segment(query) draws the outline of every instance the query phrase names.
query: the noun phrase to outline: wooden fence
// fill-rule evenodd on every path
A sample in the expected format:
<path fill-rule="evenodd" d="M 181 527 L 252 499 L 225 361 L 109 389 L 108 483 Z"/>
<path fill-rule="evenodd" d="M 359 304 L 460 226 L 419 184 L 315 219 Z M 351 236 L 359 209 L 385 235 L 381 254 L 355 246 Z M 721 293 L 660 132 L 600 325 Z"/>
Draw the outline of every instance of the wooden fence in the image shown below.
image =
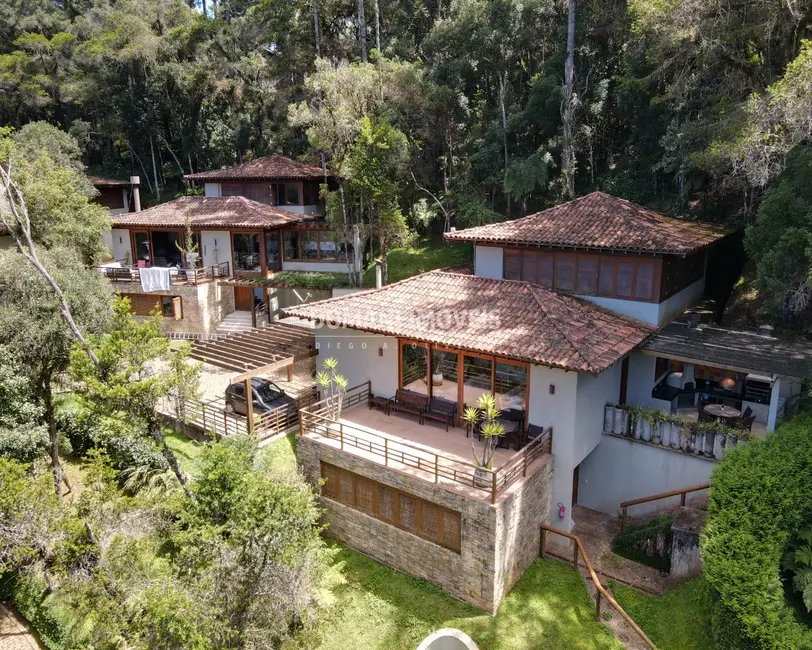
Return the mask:
<path fill-rule="evenodd" d="M 546 543 L 548 533 L 559 535 L 573 541 L 573 553 L 572 566 L 574 570 L 578 570 L 579 554 L 582 559 L 589 576 L 595 587 L 596 608 L 595 612 L 596 620 L 601 622 L 601 598 L 605 599 L 622 618 L 651 650 L 658 650 L 654 644 L 645 633 L 623 609 L 612 596 L 603 586 L 594 570 L 581 542 L 577 536 L 546 525 L 541 525 L 539 554 L 541 558 L 546 558 Z"/>
<path fill-rule="evenodd" d="M 637 505 L 671 497 L 680 496 L 680 505 L 685 507 L 686 501 L 686 497 L 688 493 L 705 490 L 711 487 L 711 483 L 706 483 L 661 493 L 649 496 L 622 502 L 620 506 L 622 509 L 621 528 L 621 532 L 624 531 L 627 521 L 627 511 L 630 506 Z"/>
<path fill-rule="evenodd" d="M 526 475 L 528 467 L 543 454 L 551 452 L 552 428 L 548 429 L 517 453 L 504 465 L 494 470 L 478 467 L 473 463 L 461 461 L 455 457 L 428 450 L 426 448 L 361 428 L 351 423 L 336 419 L 328 397 L 299 410 L 300 435 L 314 433 L 326 438 L 338 441 L 339 449 L 354 448 L 383 460 L 384 466 L 389 466 L 390 462 L 423 471 L 432 476 L 435 483 L 443 481 L 482 491 L 490 494 L 491 503 L 495 503 L 499 494 L 513 483 Z M 347 389 L 343 402 L 342 409 L 368 404 L 371 386 L 369 382 Z"/>

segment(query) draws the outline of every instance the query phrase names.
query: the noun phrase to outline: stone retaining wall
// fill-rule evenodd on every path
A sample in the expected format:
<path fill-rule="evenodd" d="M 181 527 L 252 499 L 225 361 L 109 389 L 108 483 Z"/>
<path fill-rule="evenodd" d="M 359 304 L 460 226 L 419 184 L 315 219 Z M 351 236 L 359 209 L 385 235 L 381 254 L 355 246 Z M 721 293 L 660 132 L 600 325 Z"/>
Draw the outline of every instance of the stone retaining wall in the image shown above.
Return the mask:
<path fill-rule="evenodd" d="M 317 486 L 321 476 L 321 461 L 326 462 L 461 513 L 462 519 L 461 553 L 452 551 L 330 499 L 322 498 L 328 534 L 390 567 L 430 582 L 457 598 L 493 614 L 504 596 L 538 555 L 541 523 L 549 523 L 552 492 L 552 458 L 542 458 L 536 463 L 546 463 L 523 482 L 515 485 L 492 506 L 489 501 L 470 497 L 425 480 L 340 450 L 305 436 L 298 436 L 296 445 L 298 462 L 308 481 Z"/>

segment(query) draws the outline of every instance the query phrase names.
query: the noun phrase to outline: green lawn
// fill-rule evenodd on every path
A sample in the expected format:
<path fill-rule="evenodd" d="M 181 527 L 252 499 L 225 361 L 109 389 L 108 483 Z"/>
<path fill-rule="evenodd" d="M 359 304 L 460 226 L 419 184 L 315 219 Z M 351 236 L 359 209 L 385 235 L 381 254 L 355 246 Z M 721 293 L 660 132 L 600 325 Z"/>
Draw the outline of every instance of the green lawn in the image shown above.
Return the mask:
<path fill-rule="evenodd" d="M 672 589 L 663 597 L 652 596 L 621 585 L 612 585 L 612 591 L 617 601 L 632 618 L 647 634 L 660 650 L 717 650 L 713 640 L 710 616 L 711 600 L 710 588 L 706 581 L 700 576 L 678 586 Z"/>
<path fill-rule="evenodd" d="M 470 635 L 482 650 L 537 650 L 543 648 L 567 650 L 621 650 L 620 645 L 606 626 L 594 620 L 594 609 L 581 577 L 566 564 L 551 560 L 538 560 L 530 567 L 493 617 L 456 600 L 425 582 L 392 570 L 338 543 L 333 543 L 336 553 L 326 586 L 326 608 L 319 631 L 319 650 L 344 650 L 352 639 L 351 647 L 372 650 L 414 649 L 431 632 L 444 627 L 457 627 Z"/>
<path fill-rule="evenodd" d="M 436 240 L 424 239 L 411 246 L 397 248 L 390 251 L 388 256 L 389 282 L 394 282 L 435 269 L 462 264 L 472 264 L 472 245 L 465 243 L 457 243 L 451 244 Z M 365 271 L 364 278 L 364 287 L 375 287 L 375 271 L 374 266 Z"/>

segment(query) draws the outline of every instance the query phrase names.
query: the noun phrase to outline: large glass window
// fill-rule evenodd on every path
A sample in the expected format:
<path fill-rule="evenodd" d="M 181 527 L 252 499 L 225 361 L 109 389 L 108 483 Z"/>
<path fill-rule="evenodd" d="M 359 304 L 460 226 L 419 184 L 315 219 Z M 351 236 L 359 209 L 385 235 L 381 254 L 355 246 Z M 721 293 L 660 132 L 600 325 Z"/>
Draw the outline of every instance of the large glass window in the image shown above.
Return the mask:
<path fill-rule="evenodd" d="M 300 205 L 300 196 L 299 185 L 296 183 L 289 183 L 285 185 L 285 205 Z"/>
<path fill-rule="evenodd" d="M 335 261 L 339 259 L 340 247 L 333 239 L 329 232 L 321 232 L 319 235 L 319 259 L 327 261 Z"/>
<path fill-rule="evenodd" d="M 179 232 L 153 231 L 152 236 L 152 243 L 154 258 L 152 264 L 157 267 L 179 266 L 181 262 L 182 254 L 179 247 L 181 243 L 181 236 Z"/>
<path fill-rule="evenodd" d="M 283 231 L 284 253 L 285 259 L 292 260 L 299 259 L 299 232 L 293 230 Z"/>
<path fill-rule="evenodd" d="M 497 360 L 495 369 L 494 386 L 494 392 L 496 396 L 501 410 L 512 415 L 523 415 L 526 403 L 527 371 L 526 366 L 513 364 Z"/>
<path fill-rule="evenodd" d="M 259 234 L 253 233 L 234 233 L 232 237 L 234 257 L 234 264 L 236 272 L 261 272 L 260 245 L 260 239 Z"/>
<path fill-rule="evenodd" d="M 404 389 L 411 390 L 428 396 L 427 374 L 428 372 L 428 350 L 425 346 L 409 343 L 403 343 L 401 346 L 401 359 L 402 385 Z"/>
<path fill-rule="evenodd" d="M 300 236 L 301 244 L 301 258 L 305 260 L 312 261 L 318 259 L 318 232 L 314 231 L 302 231 Z"/>
<path fill-rule="evenodd" d="M 432 393 L 434 397 L 440 397 L 448 400 L 457 403 L 458 399 L 458 354 L 455 352 L 435 350 L 431 354 L 432 370 Z"/>
<path fill-rule="evenodd" d="M 492 384 L 492 371 L 493 363 L 491 359 L 487 359 L 465 355 L 463 361 L 463 401 L 466 406 L 475 406 L 481 394 L 491 392 Z"/>
<path fill-rule="evenodd" d="M 149 232 L 134 232 L 133 234 L 135 263 L 141 262 L 141 265 L 147 264 L 151 264 L 152 257 L 151 253 Z"/>
<path fill-rule="evenodd" d="M 267 231 L 265 235 L 266 261 L 267 267 L 270 270 L 277 270 L 281 268 L 279 244 L 280 240 L 278 231 Z"/>

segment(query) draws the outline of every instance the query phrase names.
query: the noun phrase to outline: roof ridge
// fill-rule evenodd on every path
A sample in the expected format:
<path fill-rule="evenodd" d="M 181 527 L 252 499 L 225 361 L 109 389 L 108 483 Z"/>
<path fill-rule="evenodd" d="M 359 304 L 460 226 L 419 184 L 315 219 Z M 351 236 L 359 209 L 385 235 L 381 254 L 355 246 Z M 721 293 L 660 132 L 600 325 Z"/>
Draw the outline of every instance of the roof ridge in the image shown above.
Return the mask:
<path fill-rule="evenodd" d="M 558 298 L 559 294 L 544 289 L 528 283 L 528 288 L 533 298 L 544 313 L 545 317 L 569 344 L 572 350 L 589 366 L 589 370 L 593 372 L 594 366 L 592 360 L 586 357 L 582 352 L 571 340 L 568 334 L 561 327 L 555 318 L 549 312 L 546 306 L 537 293 L 536 289 L 540 289 Z"/>

